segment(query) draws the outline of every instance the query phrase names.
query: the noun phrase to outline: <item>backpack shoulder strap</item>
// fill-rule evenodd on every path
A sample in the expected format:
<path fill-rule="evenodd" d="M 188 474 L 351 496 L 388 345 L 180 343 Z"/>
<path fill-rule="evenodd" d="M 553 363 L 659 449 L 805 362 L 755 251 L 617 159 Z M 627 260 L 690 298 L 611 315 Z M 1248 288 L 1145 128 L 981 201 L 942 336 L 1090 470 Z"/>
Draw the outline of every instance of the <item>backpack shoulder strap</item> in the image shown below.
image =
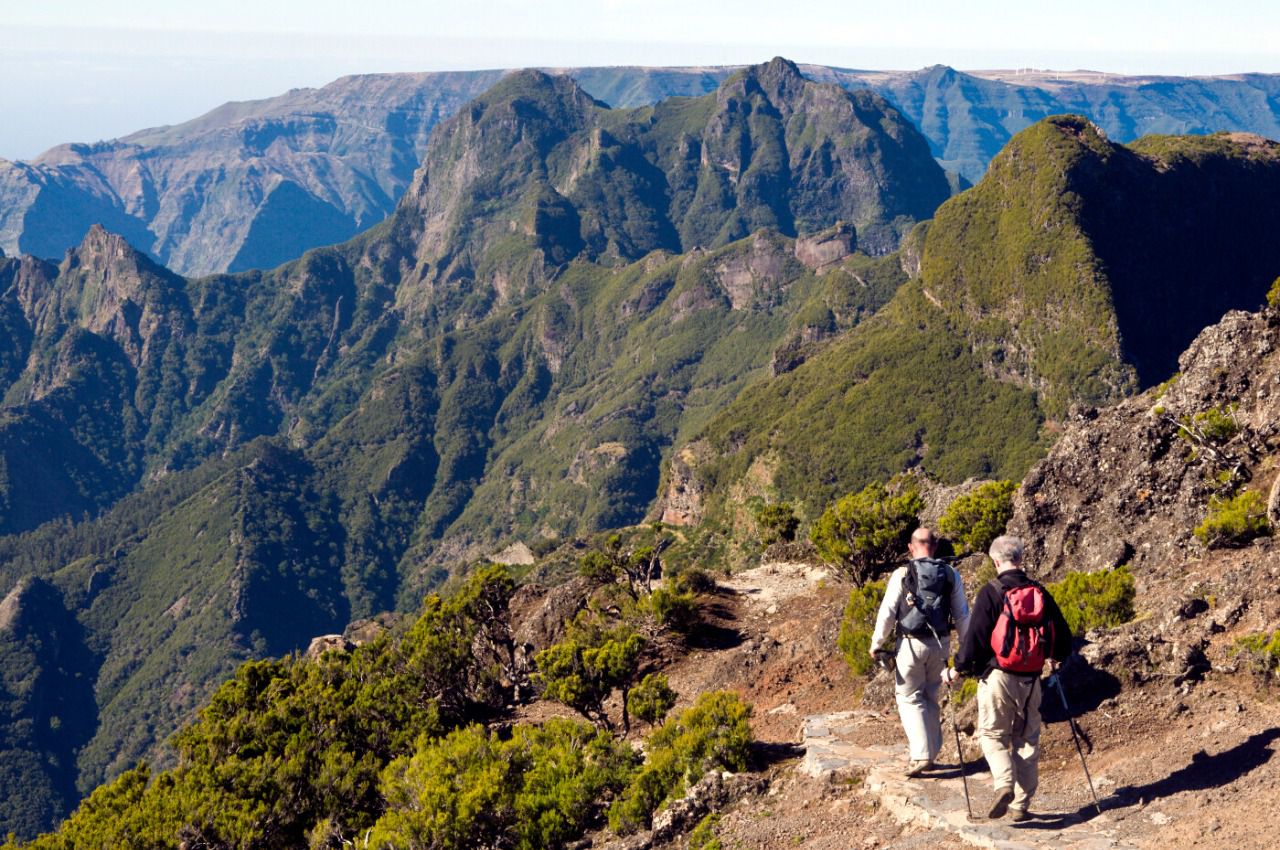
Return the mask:
<path fill-rule="evenodd" d="M 914 593 L 918 591 L 919 583 L 919 579 L 915 559 L 908 561 L 906 566 L 906 570 L 903 577 L 902 586 L 904 592 L 909 592 Z"/>

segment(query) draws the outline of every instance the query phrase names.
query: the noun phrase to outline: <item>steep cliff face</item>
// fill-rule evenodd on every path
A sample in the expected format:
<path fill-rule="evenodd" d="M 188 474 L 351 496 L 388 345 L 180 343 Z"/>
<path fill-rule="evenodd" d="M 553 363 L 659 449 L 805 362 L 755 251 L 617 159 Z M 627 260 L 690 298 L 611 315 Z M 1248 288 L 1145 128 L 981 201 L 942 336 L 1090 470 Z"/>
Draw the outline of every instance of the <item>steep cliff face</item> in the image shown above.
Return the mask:
<path fill-rule="evenodd" d="M 1064 434 L 1046 457 L 1030 470 L 1015 498 L 1015 514 L 1009 528 L 1035 542 L 1034 560 L 1047 575 L 1057 575 L 1068 569 L 1098 569 L 1126 563 L 1146 573 L 1201 558 L 1206 550 L 1191 534 L 1207 515 L 1209 498 L 1253 489 L 1264 504 L 1273 491 L 1272 459 L 1280 443 L 1280 312 L 1271 307 L 1259 313 L 1233 312 L 1201 333 L 1180 359 L 1178 375 L 1168 383 L 1107 409 L 1080 408 L 1065 424 Z M 1206 415 L 1222 418 L 1223 428 L 1207 433 L 1203 424 Z"/>

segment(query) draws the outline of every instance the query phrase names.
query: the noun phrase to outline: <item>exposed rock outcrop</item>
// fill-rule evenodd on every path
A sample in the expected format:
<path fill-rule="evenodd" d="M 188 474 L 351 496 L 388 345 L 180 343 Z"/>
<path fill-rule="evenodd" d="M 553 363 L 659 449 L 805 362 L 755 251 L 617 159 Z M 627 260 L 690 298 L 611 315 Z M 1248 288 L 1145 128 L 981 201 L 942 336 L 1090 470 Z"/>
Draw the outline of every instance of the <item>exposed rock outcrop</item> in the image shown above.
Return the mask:
<path fill-rule="evenodd" d="M 1204 518 L 1209 497 L 1245 487 L 1270 489 L 1269 472 L 1259 464 L 1280 444 L 1280 311 L 1267 309 L 1259 313 L 1234 312 L 1202 332 L 1180 360 L 1181 373 L 1168 384 L 1105 410 L 1077 409 L 1065 424 L 1066 431 L 1047 457 L 1031 469 L 1015 497 L 1015 514 L 1009 528 L 1033 542 L 1032 560 L 1048 576 L 1070 569 L 1094 570 L 1126 563 L 1156 570 L 1197 557 L 1204 549 L 1191 533 Z M 1195 436 L 1195 417 L 1213 410 L 1230 422 L 1231 436 L 1208 440 Z"/>
<path fill-rule="evenodd" d="M 843 222 L 838 222 L 834 227 L 817 234 L 797 238 L 795 245 L 795 257 L 810 269 L 820 272 L 850 255 L 857 249 L 857 237 L 855 228 Z"/>

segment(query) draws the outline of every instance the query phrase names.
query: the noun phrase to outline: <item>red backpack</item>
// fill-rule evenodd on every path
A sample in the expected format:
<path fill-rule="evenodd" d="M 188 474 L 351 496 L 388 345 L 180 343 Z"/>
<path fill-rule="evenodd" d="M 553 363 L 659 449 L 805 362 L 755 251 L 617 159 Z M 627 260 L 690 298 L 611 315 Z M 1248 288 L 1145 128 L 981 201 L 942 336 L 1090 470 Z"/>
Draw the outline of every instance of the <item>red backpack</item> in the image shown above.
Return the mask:
<path fill-rule="evenodd" d="M 1050 654 L 1054 638 L 1053 624 L 1046 611 L 1046 592 L 1038 585 L 1033 583 L 1009 589 L 1002 589 L 1002 607 L 991 636 L 991 643 L 997 666 L 1003 671 L 1016 673 L 1040 673 Z"/>

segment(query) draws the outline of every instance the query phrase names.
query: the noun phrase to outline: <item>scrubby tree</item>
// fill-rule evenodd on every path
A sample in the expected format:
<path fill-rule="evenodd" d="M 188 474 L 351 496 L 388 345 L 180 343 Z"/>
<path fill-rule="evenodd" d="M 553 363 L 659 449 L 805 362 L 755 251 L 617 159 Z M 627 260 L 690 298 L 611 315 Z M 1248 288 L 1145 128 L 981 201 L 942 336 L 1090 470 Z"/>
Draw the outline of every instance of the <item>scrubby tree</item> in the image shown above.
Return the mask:
<path fill-rule="evenodd" d="M 625 545 L 621 534 L 612 534 L 606 539 L 602 549 L 594 549 L 585 554 L 579 562 L 579 573 L 594 583 L 604 586 L 621 581 L 632 601 L 638 601 L 642 595 L 652 592 L 652 580 L 662 574 L 661 553 L 672 543 L 671 538 L 661 538 L 655 544 L 630 547 Z"/>
<path fill-rule="evenodd" d="M 893 489 L 881 483 L 871 483 L 859 492 L 842 497 L 826 510 L 813 525 L 810 536 L 821 558 L 841 571 L 856 584 L 861 585 L 879 573 L 904 551 L 911 533 L 918 524 L 918 515 L 925 505 L 916 489 L 908 484 Z"/>
<path fill-rule="evenodd" d="M 1013 513 L 1012 498 L 1018 484 L 1012 480 L 986 482 L 970 493 L 957 497 L 948 507 L 939 520 L 938 530 L 956 543 L 963 553 L 985 552 L 995 538 L 1002 534 Z"/>
<path fill-rule="evenodd" d="M 613 728 L 603 704 L 616 689 L 622 691 L 622 719 L 624 730 L 629 732 L 628 693 L 635 679 L 637 663 L 646 641 L 630 624 L 607 625 L 598 612 L 589 610 L 580 613 L 569 627 L 563 640 L 536 655 L 537 678 L 544 688 L 544 696 L 570 707 L 598 726 L 608 729 Z"/>
<path fill-rule="evenodd" d="M 766 547 L 778 542 L 790 542 L 794 540 L 800 521 L 790 503 L 782 502 L 761 505 L 753 512 L 762 545 Z"/>
<path fill-rule="evenodd" d="M 650 673 L 631 691 L 628 700 L 628 707 L 631 714 L 654 727 L 664 719 L 676 702 L 677 694 L 670 686 L 667 677 L 660 673 Z"/>

